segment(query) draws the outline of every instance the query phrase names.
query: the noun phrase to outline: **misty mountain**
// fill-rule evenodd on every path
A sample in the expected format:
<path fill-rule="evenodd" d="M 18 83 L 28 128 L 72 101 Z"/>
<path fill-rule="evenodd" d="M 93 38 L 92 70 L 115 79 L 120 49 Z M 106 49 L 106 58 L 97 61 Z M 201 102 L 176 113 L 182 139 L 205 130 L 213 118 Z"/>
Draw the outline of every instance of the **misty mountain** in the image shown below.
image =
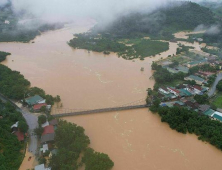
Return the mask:
<path fill-rule="evenodd" d="M 15 41 L 24 42 L 28 42 L 33 39 L 37 36 L 42 32 L 50 30 L 54 30 L 63 27 L 63 24 L 58 23 L 47 24 L 49 23 L 42 23 L 41 20 L 31 19 L 34 16 L 29 15 L 29 19 L 23 19 L 23 17 L 28 14 L 24 11 L 20 11 L 20 12 L 15 14 L 12 4 L 9 0 L 9 2 L 1 6 L 0 7 L 0 42 L 6 42 Z M 23 20 L 24 22 L 19 22 Z"/>
<path fill-rule="evenodd" d="M 171 4 L 170 6 L 158 9 L 151 13 L 132 13 L 128 15 L 120 17 L 110 24 L 105 28 L 101 29 L 101 25 L 97 25 L 94 29 L 94 31 L 98 31 L 100 33 L 107 33 L 111 34 L 116 37 L 123 38 L 131 37 L 132 38 L 137 37 L 144 34 L 152 36 L 161 36 L 161 38 L 166 37 L 170 37 L 172 33 L 184 30 L 192 30 L 196 27 L 201 24 L 208 25 L 215 23 L 215 19 L 214 14 L 211 10 L 207 8 L 191 2 L 179 2 L 182 4 Z"/>

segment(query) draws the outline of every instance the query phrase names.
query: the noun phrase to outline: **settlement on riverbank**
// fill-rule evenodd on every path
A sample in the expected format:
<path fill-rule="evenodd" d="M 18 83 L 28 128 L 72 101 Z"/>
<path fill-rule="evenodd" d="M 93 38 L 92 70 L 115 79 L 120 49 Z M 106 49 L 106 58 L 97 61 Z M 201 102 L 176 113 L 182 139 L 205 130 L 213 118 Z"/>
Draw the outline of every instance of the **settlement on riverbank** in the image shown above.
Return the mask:
<path fill-rule="evenodd" d="M 77 109 L 86 108 L 97 108 L 132 102 L 146 97 L 148 87 L 152 88 L 155 80 L 147 78 L 152 76 L 151 66 L 152 60 L 157 60 L 176 53 L 177 43 L 170 43 L 170 50 L 161 55 L 151 59 L 146 59 L 142 62 L 137 60 L 135 62 L 123 60 L 112 53 L 109 57 L 102 54 L 72 49 L 65 43 L 72 38 L 72 33 L 87 31 L 92 24 L 91 22 L 81 23 L 77 26 L 69 27 L 65 29 L 46 33 L 36 39 L 34 44 L 4 43 L 0 43 L 0 50 L 8 51 L 12 53 L 3 64 L 14 70 L 20 71 L 35 86 L 43 88 L 46 92 L 55 95 L 59 93 L 63 101 L 64 108 Z M 98 151 L 107 153 L 115 164 L 113 170 L 124 169 L 132 170 L 137 168 L 142 170 L 159 168 L 175 170 L 179 169 L 184 170 L 188 169 L 201 168 L 205 170 L 211 169 L 220 170 L 222 166 L 218 163 L 222 158 L 221 152 L 208 144 L 198 141 L 194 135 L 184 135 L 171 130 L 168 125 L 160 122 L 160 118 L 156 115 L 152 114 L 145 109 L 117 112 L 101 114 L 63 118 L 68 121 L 76 123 L 86 129 L 86 133 L 91 139 L 91 147 Z M 144 72 L 140 71 L 141 67 L 144 67 Z"/>

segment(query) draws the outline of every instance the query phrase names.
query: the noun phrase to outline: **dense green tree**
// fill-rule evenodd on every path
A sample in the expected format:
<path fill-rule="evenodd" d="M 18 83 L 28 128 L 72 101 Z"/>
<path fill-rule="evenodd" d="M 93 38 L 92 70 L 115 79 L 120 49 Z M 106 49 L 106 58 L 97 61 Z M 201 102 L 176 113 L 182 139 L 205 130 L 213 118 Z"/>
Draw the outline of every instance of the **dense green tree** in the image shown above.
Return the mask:
<path fill-rule="evenodd" d="M 3 170 L 5 169 L 10 170 L 18 170 L 23 158 L 21 150 L 22 150 L 24 145 L 20 142 L 18 141 L 17 137 L 13 134 L 11 132 L 11 127 L 15 122 L 19 121 L 20 127 L 20 122 L 24 122 L 24 124 L 26 123 L 21 113 L 16 111 L 14 107 L 9 103 L 3 103 L 0 99 L 0 116 L 4 116 L 3 117 L 0 121 L 0 169 Z M 22 126 L 27 126 L 27 124 Z"/>
<path fill-rule="evenodd" d="M 1 52 L 0 50 L 0 62 L 4 61 L 6 59 L 6 55 L 7 56 L 12 54 L 5 52 Z"/>
<path fill-rule="evenodd" d="M 38 121 L 39 125 L 40 125 L 46 122 L 47 120 L 46 116 L 42 115 L 41 115 L 39 116 L 38 117 Z"/>
<path fill-rule="evenodd" d="M 24 121 L 19 121 L 18 128 L 22 131 L 20 132 L 26 133 L 28 129 L 28 126 L 26 122 Z"/>
<path fill-rule="evenodd" d="M 20 72 L 10 70 L 9 68 L 5 66 L 0 64 L 0 93 L 1 93 L 6 96 L 12 99 L 23 99 L 24 97 L 25 92 L 30 85 L 30 82 L 24 78 L 24 76 L 19 73 Z"/>
<path fill-rule="evenodd" d="M 222 91 L 222 81 L 221 81 L 217 84 L 216 88 L 220 91 Z"/>
<path fill-rule="evenodd" d="M 54 101 L 56 102 L 60 102 L 61 100 L 60 96 L 58 94 L 55 98 L 54 96 Z"/>
<path fill-rule="evenodd" d="M 34 133 L 39 137 L 41 136 L 44 130 L 44 127 L 43 129 L 40 125 L 39 127 L 34 129 Z"/>
<path fill-rule="evenodd" d="M 50 167 L 52 167 L 52 170 L 77 170 L 84 162 L 86 166 L 86 169 L 90 169 L 92 170 L 97 168 L 97 170 L 108 170 L 113 166 L 113 162 L 109 159 L 108 155 L 101 153 L 94 152 L 92 149 L 87 149 L 88 146 L 90 142 L 89 138 L 85 135 L 84 130 L 82 127 L 76 125 L 63 120 L 59 120 L 58 126 L 55 132 L 55 145 L 57 146 L 58 150 L 57 154 L 52 156 L 50 160 Z M 79 158 L 80 160 L 80 154 L 83 153 L 83 161 L 82 163 L 78 163 Z"/>
<path fill-rule="evenodd" d="M 195 95 L 194 98 L 199 104 L 204 104 L 209 103 L 208 96 L 209 95 L 206 94 L 202 95 Z"/>
<path fill-rule="evenodd" d="M 107 154 L 96 152 L 91 148 L 87 148 L 85 152 L 84 151 L 84 156 L 82 160 L 85 165 L 85 170 L 110 170 L 114 165 L 113 161 L 111 160 Z"/>
<path fill-rule="evenodd" d="M 179 132 L 183 133 L 187 133 L 187 132 L 196 134 L 200 140 L 206 141 L 215 146 L 219 149 L 222 150 L 222 133 L 221 129 L 222 127 L 222 123 L 218 121 L 212 120 L 208 117 L 204 115 L 200 115 L 196 112 L 188 110 L 189 109 L 175 107 L 171 108 L 165 107 L 159 107 L 157 111 L 158 111 L 158 113 L 161 117 L 161 121 L 163 122 L 167 122 L 171 128 L 176 130 Z"/>

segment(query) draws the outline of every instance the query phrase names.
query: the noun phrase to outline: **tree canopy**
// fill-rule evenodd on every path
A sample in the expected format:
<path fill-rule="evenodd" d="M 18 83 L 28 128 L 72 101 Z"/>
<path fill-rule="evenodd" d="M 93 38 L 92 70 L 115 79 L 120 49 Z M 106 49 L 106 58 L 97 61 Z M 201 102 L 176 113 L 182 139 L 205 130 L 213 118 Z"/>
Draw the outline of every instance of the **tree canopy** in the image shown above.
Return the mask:
<path fill-rule="evenodd" d="M 219 82 L 216 87 L 219 91 L 222 91 L 222 80 L 220 81 Z"/>
<path fill-rule="evenodd" d="M 23 146 L 18 140 L 16 136 L 11 132 L 11 127 L 15 122 L 19 121 L 19 129 L 20 127 L 22 132 L 26 132 L 27 130 L 27 125 L 21 113 L 16 111 L 14 107 L 11 104 L 7 103 L 3 103 L 0 99 L 0 116 L 3 116 L 0 120 L 0 169 L 3 170 L 9 170 L 7 169 L 14 170 L 18 170 L 23 158 L 22 155 L 21 150 Z"/>

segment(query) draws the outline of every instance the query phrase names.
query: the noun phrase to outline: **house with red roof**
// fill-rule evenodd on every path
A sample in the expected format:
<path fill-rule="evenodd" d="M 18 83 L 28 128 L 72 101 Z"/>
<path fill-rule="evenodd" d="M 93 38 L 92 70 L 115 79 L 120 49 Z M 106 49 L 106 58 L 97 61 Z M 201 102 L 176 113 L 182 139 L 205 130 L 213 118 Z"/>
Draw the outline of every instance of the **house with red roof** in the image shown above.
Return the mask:
<path fill-rule="evenodd" d="M 17 137 L 18 140 L 20 141 L 24 141 L 24 133 L 19 130 L 14 133 Z"/>
<path fill-rule="evenodd" d="M 53 142 L 54 140 L 55 134 L 54 130 L 54 126 L 52 125 L 47 125 L 49 126 L 45 126 L 44 129 L 44 130 L 41 137 L 41 143 L 43 144 L 44 143 Z"/>
<path fill-rule="evenodd" d="M 43 133 L 41 134 L 44 135 L 54 133 L 54 129 L 53 125 L 47 125 L 49 126 L 45 126 L 44 129 Z"/>
<path fill-rule="evenodd" d="M 179 96 L 180 95 L 180 91 L 176 89 L 169 87 L 166 88 L 171 92 L 169 93 L 173 93 L 175 96 Z"/>
<path fill-rule="evenodd" d="M 40 110 L 44 105 L 46 108 L 47 104 L 45 103 L 39 103 L 41 104 L 36 104 L 32 107 L 33 111 L 37 112 L 40 111 Z"/>
<path fill-rule="evenodd" d="M 186 89 L 188 91 L 193 94 L 198 94 L 198 95 L 202 94 L 202 90 L 203 90 L 201 86 L 197 85 L 192 85 L 194 86 L 188 85 Z"/>

